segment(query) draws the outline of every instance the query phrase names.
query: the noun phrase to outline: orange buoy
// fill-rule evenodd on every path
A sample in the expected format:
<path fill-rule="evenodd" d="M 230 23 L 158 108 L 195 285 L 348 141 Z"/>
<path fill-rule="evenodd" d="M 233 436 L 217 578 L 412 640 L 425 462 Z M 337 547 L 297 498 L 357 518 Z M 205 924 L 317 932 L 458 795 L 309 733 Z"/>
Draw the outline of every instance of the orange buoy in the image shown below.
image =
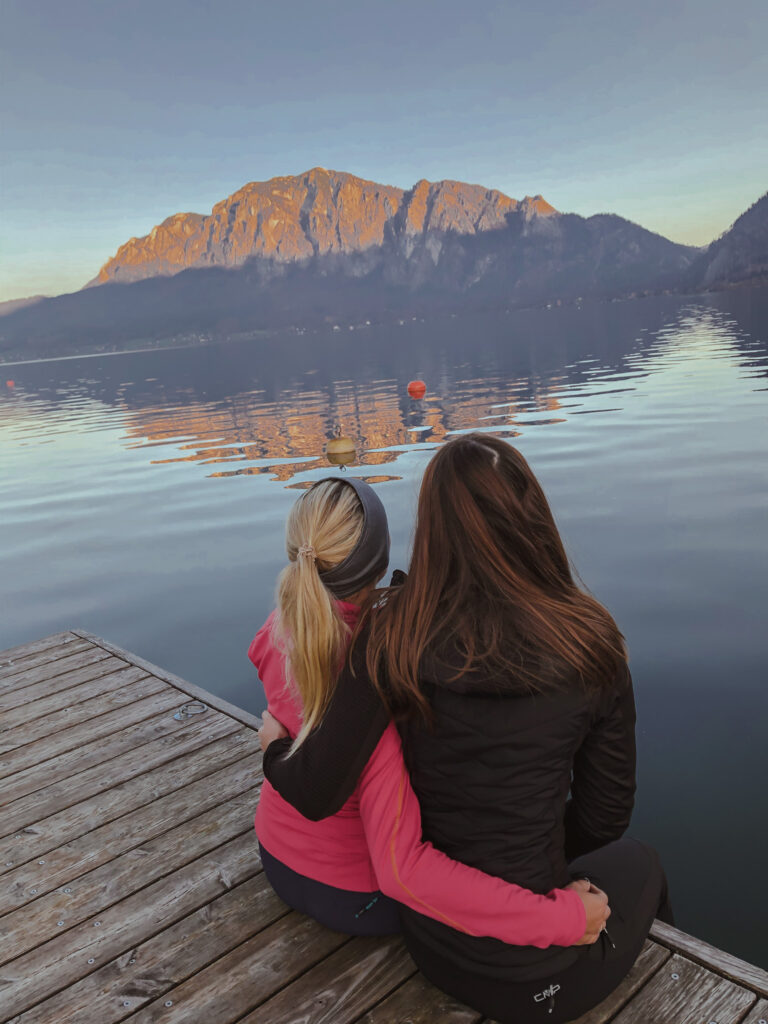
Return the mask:
<path fill-rule="evenodd" d="M 338 436 L 328 441 L 326 447 L 326 457 L 331 465 L 340 466 L 345 466 L 354 462 L 356 457 L 356 450 L 354 442 L 352 438 L 342 436 Z"/>
<path fill-rule="evenodd" d="M 15 384 L 14 380 L 6 380 L 6 386 L 9 388 L 14 388 Z"/>
<path fill-rule="evenodd" d="M 413 380 L 407 384 L 407 390 L 410 397 L 417 400 L 424 397 L 426 390 L 426 385 L 424 381 L 420 380 Z"/>

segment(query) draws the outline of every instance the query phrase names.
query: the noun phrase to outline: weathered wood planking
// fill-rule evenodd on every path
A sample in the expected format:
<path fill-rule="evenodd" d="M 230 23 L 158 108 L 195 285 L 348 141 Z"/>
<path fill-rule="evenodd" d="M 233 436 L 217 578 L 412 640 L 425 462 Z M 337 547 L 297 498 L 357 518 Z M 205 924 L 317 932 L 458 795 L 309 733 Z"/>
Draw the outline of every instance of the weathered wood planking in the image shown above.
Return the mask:
<path fill-rule="evenodd" d="M 36 658 L 42 653 L 54 651 L 54 657 L 63 656 L 64 650 L 69 644 L 81 645 L 82 638 L 71 632 L 67 631 L 48 636 L 39 640 L 9 648 L 0 653 L 0 678 L 16 673 L 19 669 L 17 664 L 21 663 L 21 672 L 28 658 Z M 40 662 L 34 661 L 30 663 L 30 667 L 34 667 Z"/>
<path fill-rule="evenodd" d="M 703 965 L 719 974 L 751 989 L 763 996 L 768 998 L 768 972 L 758 967 L 731 955 L 701 940 L 659 921 L 655 921 L 651 931 L 651 937 L 657 942 L 671 949 L 684 954 L 687 958 Z"/>
<path fill-rule="evenodd" d="M 224 768 L 143 807 L 86 833 L 58 848 L 48 851 L 43 858 L 27 862 L 5 875 L 0 890 L 0 916 L 36 900 L 38 909 L 42 908 L 44 895 L 69 884 L 73 896 L 82 892 L 88 879 L 93 878 L 98 885 L 100 876 L 92 871 L 103 864 L 102 875 L 108 877 L 110 894 L 115 890 L 115 874 L 120 866 L 116 858 L 135 850 L 145 857 L 150 853 L 145 844 L 165 832 L 166 845 L 174 826 L 195 819 L 189 831 L 205 830 L 207 825 L 204 813 L 221 807 L 223 821 L 230 805 L 226 802 L 243 793 L 250 793 L 245 809 L 239 803 L 234 810 L 238 823 L 247 820 L 257 803 L 260 758 L 250 757 Z M 23 915 L 25 923 L 32 926 L 37 915 L 34 910 Z M 48 902 L 59 908 L 64 901 L 69 912 L 71 901 L 52 900 Z M 150 871 L 146 870 L 141 877 L 144 882 L 150 881 Z M 4 934 L 6 919 L 0 920 L 0 937 Z M 163 865 L 170 864 L 167 855 Z M 62 916 L 55 909 L 54 916 Z M 90 869 L 92 875 L 83 875 Z"/>
<path fill-rule="evenodd" d="M 61 935 L 51 939 L 3 967 L 3 1012 L 12 1017 L 77 981 L 146 940 L 148 936 L 167 927 L 253 876 L 261 868 L 252 833 L 247 833 L 197 859 Z M 87 1024 L 100 1024 L 95 1019 Z"/>
<path fill-rule="evenodd" d="M 161 997 L 190 977 L 288 913 L 289 909 L 274 893 L 265 876 L 261 872 L 152 937 L 20 1016 L 17 1024 L 59 1024 L 64 1020 L 92 1021 L 107 1024 L 120 1021 L 151 1001 Z"/>
<path fill-rule="evenodd" d="M 477 1024 L 482 1020 L 482 1014 L 458 1003 L 428 982 L 421 974 L 416 974 L 358 1019 L 360 1024 L 421 1024 Z"/>
<path fill-rule="evenodd" d="M 72 635 L 69 641 L 65 641 L 45 649 L 35 654 L 0 663 L 0 692 L 14 688 L 22 682 L 24 674 L 35 668 L 55 661 L 61 663 L 64 658 L 88 650 L 89 646 L 88 642 Z"/>
<path fill-rule="evenodd" d="M 0 735 L 0 753 L 4 753 L 75 726 L 133 702 L 140 697 L 149 696 L 162 691 L 164 683 L 134 667 L 127 667 L 103 680 L 112 687 L 78 703 L 61 708 L 49 714 L 4 730 Z"/>
<path fill-rule="evenodd" d="M 353 939 L 242 1020 L 242 1024 L 351 1024 L 374 1005 L 415 974 L 415 966 L 400 937 L 379 939 L 357 937 Z"/>
<path fill-rule="evenodd" d="M 258 743 L 252 731 L 242 728 L 220 739 L 208 742 L 157 766 L 151 761 L 146 772 L 63 809 L 0 841 L 0 874 L 94 830 L 94 822 L 105 824 L 140 808 L 249 755 L 257 756 L 260 771 L 260 756 Z M 142 754 L 146 758 L 146 748 L 142 748 Z"/>
<path fill-rule="evenodd" d="M 616 1024 L 645 1024 L 652 1021 L 661 1024 L 698 1024 L 715 1021 L 719 1024 L 739 1024 L 746 1013 L 758 999 L 754 993 L 675 953 L 622 1010 L 613 1019 Z"/>
<path fill-rule="evenodd" d="M 16 1024 L 112 1024 L 126 1019 L 146 1024 L 480 1024 L 482 1015 L 449 999 L 419 975 L 400 938 L 350 940 L 290 910 L 273 893 L 261 869 L 251 822 L 262 778 L 255 717 L 88 633 L 73 630 L 0 654 L 0 709 L 8 726 L 0 735 L 0 790 L 6 803 L 0 818 L 0 964 L 0 1017 Z M 632 971 L 611 996 L 575 1024 L 766 1024 L 767 973 L 658 921 Z M 179 722 L 172 715 L 189 697 L 205 701 L 208 712 Z"/>

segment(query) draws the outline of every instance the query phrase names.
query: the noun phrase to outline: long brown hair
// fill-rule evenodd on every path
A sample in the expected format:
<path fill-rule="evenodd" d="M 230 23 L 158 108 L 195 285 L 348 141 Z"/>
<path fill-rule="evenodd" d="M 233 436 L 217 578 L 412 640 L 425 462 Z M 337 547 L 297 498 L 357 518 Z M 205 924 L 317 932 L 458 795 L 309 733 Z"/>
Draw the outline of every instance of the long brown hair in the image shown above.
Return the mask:
<path fill-rule="evenodd" d="M 426 469 L 420 492 L 409 575 L 402 586 L 390 589 L 365 616 L 370 629 L 367 651 L 367 670 L 395 715 L 429 711 L 419 683 L 419 667 L 426 654 L 439 658 L 446 645 L 453 653 L 454 679 L 477 669 L 501 679 L 512 678 L 535 690 L 569 679 L 591 689 L 612 684 L 626 658 L 623 639 L 608 610 L 577 586 L 544 492 L 522 454 L 505 441 L 479 433 L 455 437 L 439 449 Z"/>

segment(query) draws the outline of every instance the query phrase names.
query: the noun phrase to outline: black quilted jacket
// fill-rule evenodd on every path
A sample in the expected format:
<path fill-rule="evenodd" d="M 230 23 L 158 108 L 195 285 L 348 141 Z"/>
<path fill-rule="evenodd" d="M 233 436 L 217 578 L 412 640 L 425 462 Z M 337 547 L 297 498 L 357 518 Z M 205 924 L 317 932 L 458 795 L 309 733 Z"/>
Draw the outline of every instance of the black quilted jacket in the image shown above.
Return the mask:
<path fill-rule="evenodd" d="M 420 679 L 435 716 L 429 726 L 416 720 L 401 725 L 405 754 L 422 811 L 424 837 L 453 858 L 541 893 L 569 882 L 568 860 L 621 837 L 630 822 L 635 787 L 634 699 L 628 669 L 610 690 L 591 696 L 578 687 L 562 685 L 534 695 L 513 680 L 470 675 L 452 683 L 444 660 L 439 664 L 424 663 Z M 336 812 L 350 795 L 387 722 L 387 716 L 365 673 L 362 647 L 353 656 L 354 672 L 345 669 L 324 721 L 292 758 L 284 759 L 290 740 L 273 742 L 265 757 L 265 776 L 303 815 L 316 820 Z M 545 975 L 570 964 L 579 955 L 578 948 L 511 947 L 494 939 L 470 937 L 404 907 L 401 913 L 407 942 L 418 964 L 422 948 L 477 972 L 518 980 Z"/>

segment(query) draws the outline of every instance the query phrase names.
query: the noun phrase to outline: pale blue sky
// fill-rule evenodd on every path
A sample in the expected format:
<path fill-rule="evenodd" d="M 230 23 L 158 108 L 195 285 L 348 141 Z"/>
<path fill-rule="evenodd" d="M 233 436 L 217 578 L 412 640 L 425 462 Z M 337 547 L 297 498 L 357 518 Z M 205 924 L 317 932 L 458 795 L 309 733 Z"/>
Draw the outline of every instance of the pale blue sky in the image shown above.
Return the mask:
<path fill-rule="evenodd" d="M 557 209 L 585 214 L 613 211 L 680 242 L 705 245 L 768 188 L 768 4 L 763 0 L 612 0 L 541 0 L 534 6 L 492 0 L 478 5 L 445 0 L 295 0 L 283 3 L 183 0 L 3 0 L 0 4 L 2 141 L 0 299 L 77 289 L 93 276 L 120 244 L 179 210 L 203 212 L 245 183 L 321 165 L 407 188 L 420 178 L 455 178 L 497 188 L 514 197 L 541 192 Z"/>

